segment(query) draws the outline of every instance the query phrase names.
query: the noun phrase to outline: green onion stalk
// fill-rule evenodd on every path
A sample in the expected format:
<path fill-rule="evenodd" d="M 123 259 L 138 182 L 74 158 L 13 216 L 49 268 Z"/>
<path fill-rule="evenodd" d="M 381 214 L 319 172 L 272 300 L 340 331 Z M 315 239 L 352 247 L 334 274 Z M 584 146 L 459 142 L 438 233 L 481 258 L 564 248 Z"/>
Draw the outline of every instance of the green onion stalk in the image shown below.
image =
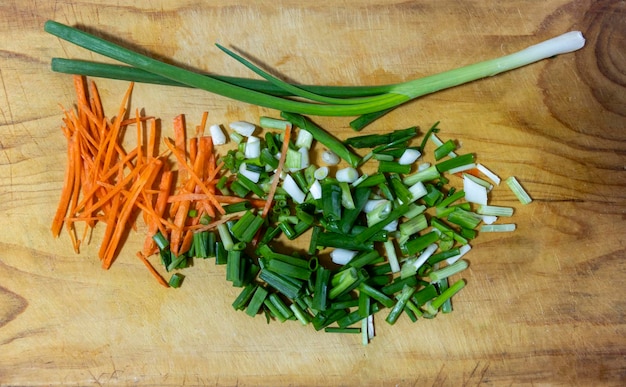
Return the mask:
<path fill-rule="evenodd" d="M 514 53 L 425 77 L 401 83 L 375 86 L 355 86 L 333 87 L 324 86 L 310 87 L 291 84 L 277 78 L 225 47 L 218 45 L 220 49 L 265 79 L 266 81 L 209 75 L 192 71 L 151 58 L 76 28 L 50 20 L 43 26 L 46 32 L 91 51 L 121 62 L 126 66 L 99 64 L 53 58 L 52 67 L 55 71 L 134 81 L 187 86 L 204 90 L 243 102 L 291 113 L 319 116 L 361 116 L 352 127 L 358 130 L 371 121 L 367 117 L 376 118 L 392 109 L 421 96 L 521 67 L 554 56 L 575 51 L 583 47 L 586 42 L 581 32 L 573 31 L 545 41 Z"/>

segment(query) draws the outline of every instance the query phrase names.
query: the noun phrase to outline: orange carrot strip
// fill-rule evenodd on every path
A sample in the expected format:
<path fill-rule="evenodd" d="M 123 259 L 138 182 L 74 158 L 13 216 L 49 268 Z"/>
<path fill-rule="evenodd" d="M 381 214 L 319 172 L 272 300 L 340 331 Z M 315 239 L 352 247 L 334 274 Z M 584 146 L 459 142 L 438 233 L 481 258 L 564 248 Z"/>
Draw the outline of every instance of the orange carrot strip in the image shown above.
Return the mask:
<path fill-rule="evenodd" d="M 159 191 L 154 207 L 154 212 L 157 217 L 162 218 L 166 208 L 170 191 L 174 176 L 172 171 L 165 171 L 161 176 L 159 187 Z M 154 241 L 152 238 L 161 227 L 160 221 L 158 224 L 153 218 L 153 221 L 149 223 L 147 237 L 144 246 L 144 252 L 153 250 L 155 245 Z M 165 236 L 166 234 L 165 230 L 160 230 Z"/>
<path fill-rule="evenodd" d="M 95 82 L 92 80 L 90 83 L 90 93 L 92 101 L 93 101 L 91 110 L 95 113 L 96 117 L 97 117 L 101 119 L 105 116 L 104 115 L 102 104 L 98 90 Z"/>
<path fill-rule="evenodd" d="M 99 258 L 103 261 L 110 240 L 116 227 L 119 210 L 121 205 L 122 195 L 117 194 L 113 196 L 110 208 L 108 210 L 105 214 L 106 220 L 106 226 L 99 251 Z M 118 173 L 120 176 L 122 172 L 120 168 Z"/>
<path fill-rule="evenodd" d="M 147 185 L 150 185 L 156 176 L 156 174 L 162 165 L 161 161 L 157 159 L 148 164 L 131 189 L 131 193 L 130 197 L 124 204 L 121 210 L 114 233 L 106 250 L 103 262 L 103 268 L 108 269 L 111 265 L 118 249 L 119 243 L 123 233 L 126 229 L 130 215 L 135 206 L 135 202 L 140 193 L 142 188 Z"/>
<path fill-rule="evenodd" d="M 461 172 L 455 173 L 456 176 L 462 178 L 463 178 L 463 174 L 467 174 L 471 175 L 475 177 L 480 177 L 480 171 L 476 168 L 472 168 Z"/>
<path fill-rule="evenodd" d="M 140 112 L 138 108 L 136 108 L 135 117 L 136 128 L 137 138 L 137 156 L 138 154 L 137 161 L 135 167 L 140 167 L 143 162 L 143 141 L 144 143 L 143 135 Z"/>
<path fill-rule="evenodd" d="M 83 106 L 89 106 L 87 95 L 86 84 L 85 86 L 86 79 L 84 76 L 74 75 L 73 80 L 75 91 L 77 99 L 77 106 L 85 105 Z M 83 128 L 89 125 L 86 115 L 79 110 L 79 122 Z"/>
<path fill-rule="evenodd" d="M 285 161 L 291 135 L 291 125 L 288 125 L 285 130 L 283 142 L 281 150 L 281 155 L 278 166 L 273 179 L 272 184 L 267 196 L 266 202 L 261 215 L 264 219 L 266 217 L 272 205 L 274 196 L 277 188 Z"/>
<path fill-rule="evenodd" d="M 170 249 L 175 255 L 179 255 L 180 246 L 182 242 L 183 236 L 183 228 L 188 215 L 189 209 L 191 203 L 188 201 L 184 201 L 179 204 L 173 223 L 174 223 L 175 227 L 171 232 L 170 239 Z"/>
<path fill-rule="evenodd" d="M 184 254 L 185 253 L 189 251 L 193 242 L 193 233 L 191 230 L 187 230 L 184 235 L 184 237 L 181 245 L 178 251 L 178 255 Z"/>
<path fill-rule="evenodd" d="M 145 265 L 151 273 L 157 280 L 161 285 L 167 288 L 169 288 L 169 283 L 161 276 L 147 259 L 141 252 L 138 252 L 137 255 L 139 258 Z"/>
<path fill-rule="evenodd" d="M 133 170 L 116 184 L 112 186 L 105 196 L 101 198 L 95 203 L 91 206 L 82 210 L 88 213 L 92 213 L 101 207 L 111 199 L 115 197 L 121 190 L 139 174 L 140 170 L 141 169 L 137 168 Z M 107 183 L 98 181 L 100 182 L 97 183 L 101 186 L 105 186 Z M 119 175 L 121 176 L 121 166 L 117 169 L 120 171 Z M 84 205 L 86 203 L 80 202 Z M 91 192 L 95 192 L 95 190 Z"/>
<path fill-rule="evenodd" d="M 174 118 L 173 127 L 175 143 L 176 148 L 180 150 L 186 156 L 186 135 L 185 130 L 186 126 L 185 121 L 185 116 L 181 114 Z"/>
<path fill-rule="evenodd" d="M 221 224 L 223 224 L 231 220 L 241 217 L 241 213 L 237 213 L 233 214 L 228 214 L 215 221 L 212 222 L 206 225 L 201 224 L 190 226 L 185 227 L 185 230 L 193 230 L 199 232 L 210 230 L 215 228 Z"/>
<path fill-rule="evenodd" d="M 198 137 L 194 137 L 189 140 L 189 154 L 190 164 L 194 165 L 198 149 Z"/>
<path fill-rule="evenodd" d="M 51 230 L 54 237 L 58 237 L 62 228 L 64 222 L 64 218 L 68 211 L 73 190 L 74 176 L 73 176 L 76 171 L 76 167 L 74 163 L 73 151 L 73 147 L 76 146 L 73 139 L 68 139 L 67 163 L 68 163 L 66 168 L 63 186 L 61 193 L 61 197 L 52 223 Z"/>
<path fill-rule="evenodd" d="M 201 123 L 196 128 L 196 136 L 200 137 L 204 136 L 204 133 L 206 126 L 208 118 L 208 113 L 209 112 L 205 111 L 202 116 Z"/>
<path fill-rule="evenodd" d="M 214 195 L 208 190 L 206 186 L 193 170 L 186 162 L 183 157 L 180 153 L 173 145 L 169 139 L 165 139 L 165 142 L 169 149 L 172 151 L 182 167 L 186 170 L 191 178 L 201 189 L 208 196 L 208 200 L 212 203 L 221 214 L 225 213 L 220 203 L 216 199 Z"/>
<path fill-rule="evenodd" d="M 156 120 L 152 118 L 151 123 L 149 130 L 149 139 L 148 146 L 146 151 L 147 155 L 145 156 L 149 159 L 153 159 L 155 152 L 156 154 Z"/>

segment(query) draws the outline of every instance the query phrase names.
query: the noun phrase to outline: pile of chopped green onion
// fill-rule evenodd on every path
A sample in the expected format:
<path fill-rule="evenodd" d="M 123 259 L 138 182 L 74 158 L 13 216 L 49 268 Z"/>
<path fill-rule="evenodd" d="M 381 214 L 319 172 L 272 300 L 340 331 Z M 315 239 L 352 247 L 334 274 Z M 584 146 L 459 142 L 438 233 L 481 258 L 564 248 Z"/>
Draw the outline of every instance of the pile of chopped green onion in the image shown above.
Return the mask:
<path fill-rule="evenodd" d="M 230 149 L 220 158 L 231 173 L 216 185 L 223 195 L 236 195 L 242 198 L 266 198 L 277 166 L 284 138 L 281 129 L 291 125 L 298 130 L 288 145 L 285 166 L 270 215 L 264 220 L 249 201 L 224 206 L 226 213 L 239 215 L 214 230 L 195 233 L 191 251 L 177 258 L 168 251 L 167 240 L 157 233 L 155 240 L 160 249 L 162 262 L 169 271 L 184 267 L 189 258 L 214 258 L 217 265 L 224 265 L 226 279 L 241 290 L 232 307 L 253 317 L 264 313 L 268 322 L 293 320 L 319 331 L 360 334 L 363 345 L 374 337 L 373 316 L 379 314 L 390 325 L 401 319 L 434 318 L 439 312 L 448 313 L 452 310 L 451 298 L 467 284 L 458 275 L 469 266 L 463 257 L 471 250 L 470 243 L 482 232 L 515 230 L 514 223 L 497 221 L 513 215 L 514 208 L 490 205 L 486 199 L 500 178 L 476 160 L 474 154 L 461 152 L 454 141 L 441 142 L 437 136 L 438 123 L 430 128 L 419 145 L 414 145 L 421 131 L 416 126 L 385 134 L 366 135 L 340 141 L 306 117 L 284 112 L 281 119 L 261 117 L 264 136 L 256 125 L 242 122 L 231 123 L 232 133 L 226 135 L 218 125 L 213 126 L 211 132 L 221 145 L 230 139 Z M 525 204 L 532 200 L 516 179 L 508 178 L 513 192 Z M 312 162 L 311 149 L 316 145 L 325 147 L 320 165 Z M 433 164 L 424 160 L 427 150 L 435 155 Z M 454 188 L 450 179 L 462 180 L 463 188 Z M 182 278 L 177 274 L 173 285 L 179 286 Z M 359 170 L 373 170 L 363 175 Z"/>

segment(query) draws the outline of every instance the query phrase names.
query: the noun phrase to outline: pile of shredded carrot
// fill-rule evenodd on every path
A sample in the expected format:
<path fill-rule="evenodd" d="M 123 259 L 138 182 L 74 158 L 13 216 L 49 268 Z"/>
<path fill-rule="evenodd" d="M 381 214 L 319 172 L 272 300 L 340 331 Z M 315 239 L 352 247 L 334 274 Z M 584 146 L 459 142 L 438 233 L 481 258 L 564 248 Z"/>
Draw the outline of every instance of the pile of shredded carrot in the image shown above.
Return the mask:
<path fill-rule="evenodd" d="M 131 83 L 121 102 L 116 116 L 112 119 L 106 118 L 96 84 L 81 76 L 73 76 L 77 101 L 75 110 L 65 110 L 62 129 L 67 141 L 67 165 L 61 197 L 51 228 L 53 236 L 58 237 L 65 226 L 76 252 L 80 251 L 81 242 L 88 240 L 96 223 L 104 223 L 106 227 L 99 251 L 102 268 L 109 269 L 117 257 L 130 232 L 139 229 L 137 221 L 142 220 L 146 235 L 142 251 L 136 252 L 139 258 L 162 285 L 168 287 L 168 283 L 147 258 L 159 252 L 152 237 L 159 232 L 169 240 L 171 252 L 177 255 L 183 254 L 191 248 L 194 233 L 214 228 L 238 215 L 225 215 L 223 205 L 250 199 L 217 194 L 215 185 L 226 172 L 214 149 L 212 138 L 204 134 L 208 114 L 204 113 L 194 135 L 188 141 L 184 114 L 177 116 L 172 123 L 173 138 L 158 139 L 157 121 L 156 117 L 142 116 L 137 109 L 134 116 L 129 117 L 128 106 L 133 87 Z M 282 157 L 278 172 L 266 200 L 251 200 L 252 204 L 264 209 L 264 217 L 270 208 L 284 159 Z M 125 135 L 133 130 L 136 132 L 137 144 L 131 150 L 123 147 Z M 208 217 L 213 221 L 203 225 L 199 220 Z M 84 225 L 82 236 L 77 229 L 78 222 Z M 158 149 L 163 143 L 164 151 L 160 154 Z"/>

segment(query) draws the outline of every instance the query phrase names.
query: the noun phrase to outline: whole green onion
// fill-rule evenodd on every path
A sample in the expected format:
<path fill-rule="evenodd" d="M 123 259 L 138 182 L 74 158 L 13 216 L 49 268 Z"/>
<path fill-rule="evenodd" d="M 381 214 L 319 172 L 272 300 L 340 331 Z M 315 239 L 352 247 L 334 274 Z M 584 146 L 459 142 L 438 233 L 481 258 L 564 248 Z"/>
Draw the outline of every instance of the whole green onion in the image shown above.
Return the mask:
<path fill-rule="evenodd" d="M 242 85 L 191 71 L 153 59 L 83 31 L 50 20 L 45 23 L 44 29 L 51 34 L 92 51 L 116 60 L 151 74 L 153 81 L 164 78 L 165 81 L 198 88 L 240 101 L 274 109 L 302 114 L 336 116 L 353 116 L 373 113 L 375 118 L 381 112 L 385 112 L 415 98 L 482 78 L 491 76 L 560 54 L 575 51 L 584 46 L 585 41 L 581 33 L 577 31 L 567 33 L 506 56 L 481 62 L 408 82 L 380 87 L 369 87 L 358 89 L 348 88 L 341 98 L 331 96 L 328 90 L 323 89 L 316 92 L 295 85 L 291 85 L 274 77 L 226 48 L 219 46 L 224 51 L 261 76 L 283 93 L 291 94 L 309 101 L 303 101 L 279 97 L 250 84 Z M 72 72 L 81 73 L 80 69 L 76 69 Z M 116 68 L 118 76 L 121 68 Z"/>

